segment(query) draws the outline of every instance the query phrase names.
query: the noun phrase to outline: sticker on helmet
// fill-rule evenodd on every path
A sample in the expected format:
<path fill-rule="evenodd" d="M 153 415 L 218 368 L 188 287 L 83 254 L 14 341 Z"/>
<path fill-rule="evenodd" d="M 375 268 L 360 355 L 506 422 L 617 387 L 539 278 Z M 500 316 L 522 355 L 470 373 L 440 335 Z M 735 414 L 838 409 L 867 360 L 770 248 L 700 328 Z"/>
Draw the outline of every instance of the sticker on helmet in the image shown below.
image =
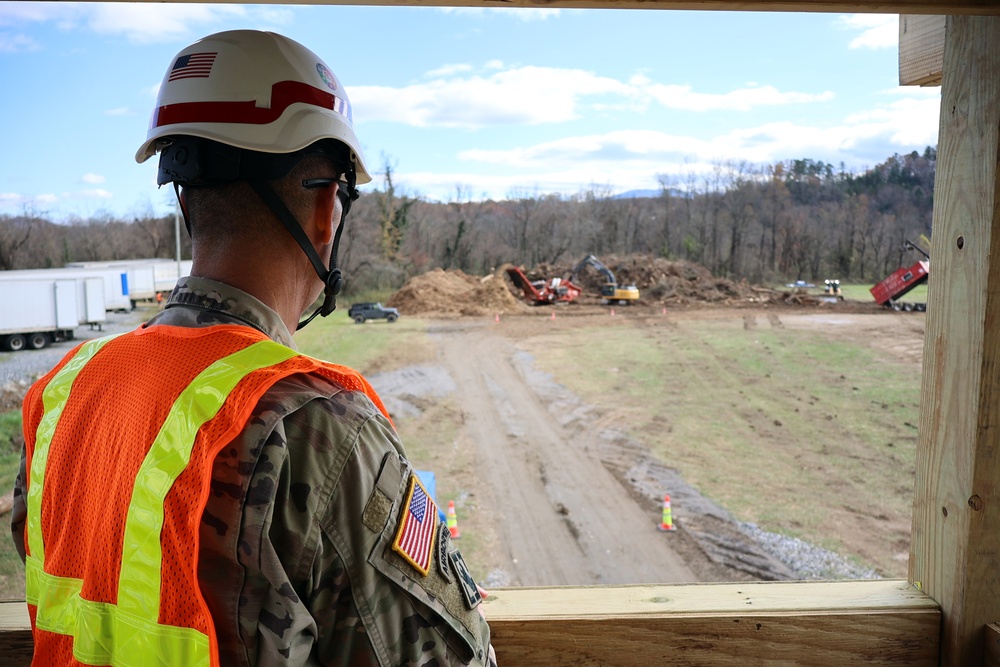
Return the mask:
<path fill-rule="evenodd" d="M 332 90 L 337 90 L 336 80 L 332 72 L 321 62 L 316 64 L 316 68 L 319 75 L 326 85 Z"/>

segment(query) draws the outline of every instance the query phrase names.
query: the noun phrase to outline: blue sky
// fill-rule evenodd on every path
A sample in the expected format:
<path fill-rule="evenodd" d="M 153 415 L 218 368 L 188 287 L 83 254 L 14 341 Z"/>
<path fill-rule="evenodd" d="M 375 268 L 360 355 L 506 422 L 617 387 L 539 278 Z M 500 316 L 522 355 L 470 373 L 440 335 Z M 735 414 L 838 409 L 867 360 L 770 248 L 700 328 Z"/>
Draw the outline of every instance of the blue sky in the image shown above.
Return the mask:
<path fill-rule="evenodd" d="M 858 172 L 898 153 L 937 144 L 939 88 L 898 87 L 898 17 L 885 15 L 793 14 L 612 10 L 502 9 L 130 3 L 0 3 L 0 213 L 31 211 L 59 220 L 80 216 L 162 214 L 173 210 L 173 191 L 155 186 L 155 160 L 137 166 L 132 156 L 144 139 L 158 84 L 176 52 L 203 35 L 235 28 L 273 29 L 301 42 L 321 56 L 346 86 L 370 171 L 381 172 L 388 160 L 397 185 L 409 194 L 442 201 L 553 192 L 574 194 L 590 188 L 613 193 L 658 187 L 661 175 L 681 180 L 728 159 L 762 165 L 795 158 L 818 159 Z"/>

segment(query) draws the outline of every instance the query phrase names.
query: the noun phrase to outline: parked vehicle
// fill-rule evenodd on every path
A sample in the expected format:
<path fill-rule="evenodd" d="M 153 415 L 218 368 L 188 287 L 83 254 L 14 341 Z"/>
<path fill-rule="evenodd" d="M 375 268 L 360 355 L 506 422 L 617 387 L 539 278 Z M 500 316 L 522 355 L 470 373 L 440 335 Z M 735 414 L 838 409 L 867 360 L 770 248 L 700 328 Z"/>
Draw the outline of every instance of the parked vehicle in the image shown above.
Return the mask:
<path fill-rule="evenodd" d="M 5 276 L 0 283 L 0 348 L 10 351 L 17 351 L 28 348 L 41 349 L 52 343 L 73 339 L 76 328 L 82 324 L 98 326 L 106 320 L 103 280 L 96 277 L 76 279 L 33 278 L 9 278 Z"/>
<path fill-rule="evenodd" d="M 348 311 L 348 315 L 358 324 L 362 324 L 366 321 L 372 319 L 384 319 L 391 324 L 398 319 L 399 313 L 397 309 L 385 307 L 380 303 L 375 302 L 353 303 Z"/>

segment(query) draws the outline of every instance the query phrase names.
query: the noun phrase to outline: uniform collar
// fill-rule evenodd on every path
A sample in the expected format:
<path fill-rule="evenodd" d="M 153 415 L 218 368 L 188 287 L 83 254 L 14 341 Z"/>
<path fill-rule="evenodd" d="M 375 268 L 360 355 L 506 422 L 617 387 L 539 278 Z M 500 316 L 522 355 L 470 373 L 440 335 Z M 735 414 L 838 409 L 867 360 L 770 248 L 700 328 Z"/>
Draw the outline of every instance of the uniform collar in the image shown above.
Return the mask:
<path fill-rule="evenodd" d="M 178 281 L 165 306 L 165 310 L 173 308 L 193 308 L 227 316 L 260 330 L 271 339 L 293 349 L 297 349 L 291 334 L 277 313 L 255 297 L 237 288 L 220 281 L 196 276 L 187 276 Z"/>

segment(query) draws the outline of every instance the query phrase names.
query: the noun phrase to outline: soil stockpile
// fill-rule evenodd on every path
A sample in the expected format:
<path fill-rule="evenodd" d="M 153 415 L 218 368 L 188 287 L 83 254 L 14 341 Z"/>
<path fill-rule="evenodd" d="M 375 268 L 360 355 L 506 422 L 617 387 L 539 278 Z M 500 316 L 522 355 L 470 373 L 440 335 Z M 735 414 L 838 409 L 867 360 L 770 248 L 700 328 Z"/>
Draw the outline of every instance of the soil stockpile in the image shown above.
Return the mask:
<path fill-rule="evenodd" d="M 452 316 L 456 315 L 477 316 L 525 311 L 529 307 L 512 293 L 504 278 L 496 274 L 480 277 L 471 276 L 457 269 L 448 270 L 436 269 L 430 272 L 413 277 L 398 291 L 388 299 L 387 305 L 398 309 L 403 314 L 427 316 Z"/>
<path fill-rule="evenodd" d="M 639 288 L 641 296 L 640 302 L 655 304 L 686 305 L 700 303 L 735 305 L 747 303 L 785 302 L 786 293 L 751 285 L 744 281 L 735 281 L 715 276 L 705 267 L 692 262 L 681 260 L 676 261 L 640 255 L 618 257 L 609 255 L 599 259 L 613 272 L 620 286 L 634 285 Z M 593 267 L 587 267 L 573 275 L 575 264 L 541 264 L 526 274 L 532 280 L 555 276 L 570 278 L 584 290 L 584 297 L 599 295 L 601 287 L 606 283 L 605 276 Z"/>
<path fill-rule="evenodd" d="M 638 303 L 649 306 L 694 307 L 706 305 L 732 307 L 768 305 L 805 306 L 822 305 L 822 301 L 801 291 L 782 291 L 715 276 L 704 266 L 684 260 L 677 261 L 640 255 L 617 256 L 609 255 L 600 258 L 622 286 L 635 285 L 642 295 Z M 524 301 L 522 292 L 511 280 L 502 266 L 495 273 L 482 277 L 471 276 L 459 270 L 435 270 L 412 278 L 388 300 L 387 305 L 398 308 L 402 314 L 425 316 L 478 316 L 531 311 L 533 307 Z M 574 301 L 574 305 L 594 305 L 602 303 L 600 292 L 606 280 L 604 274 L 589 266 L 574 274 L 576 263 L 543 264 L 523 272 L 529 280 L 547 282 L 556 277 L 569 279 L 582 288 L 583 293 Z"/>

